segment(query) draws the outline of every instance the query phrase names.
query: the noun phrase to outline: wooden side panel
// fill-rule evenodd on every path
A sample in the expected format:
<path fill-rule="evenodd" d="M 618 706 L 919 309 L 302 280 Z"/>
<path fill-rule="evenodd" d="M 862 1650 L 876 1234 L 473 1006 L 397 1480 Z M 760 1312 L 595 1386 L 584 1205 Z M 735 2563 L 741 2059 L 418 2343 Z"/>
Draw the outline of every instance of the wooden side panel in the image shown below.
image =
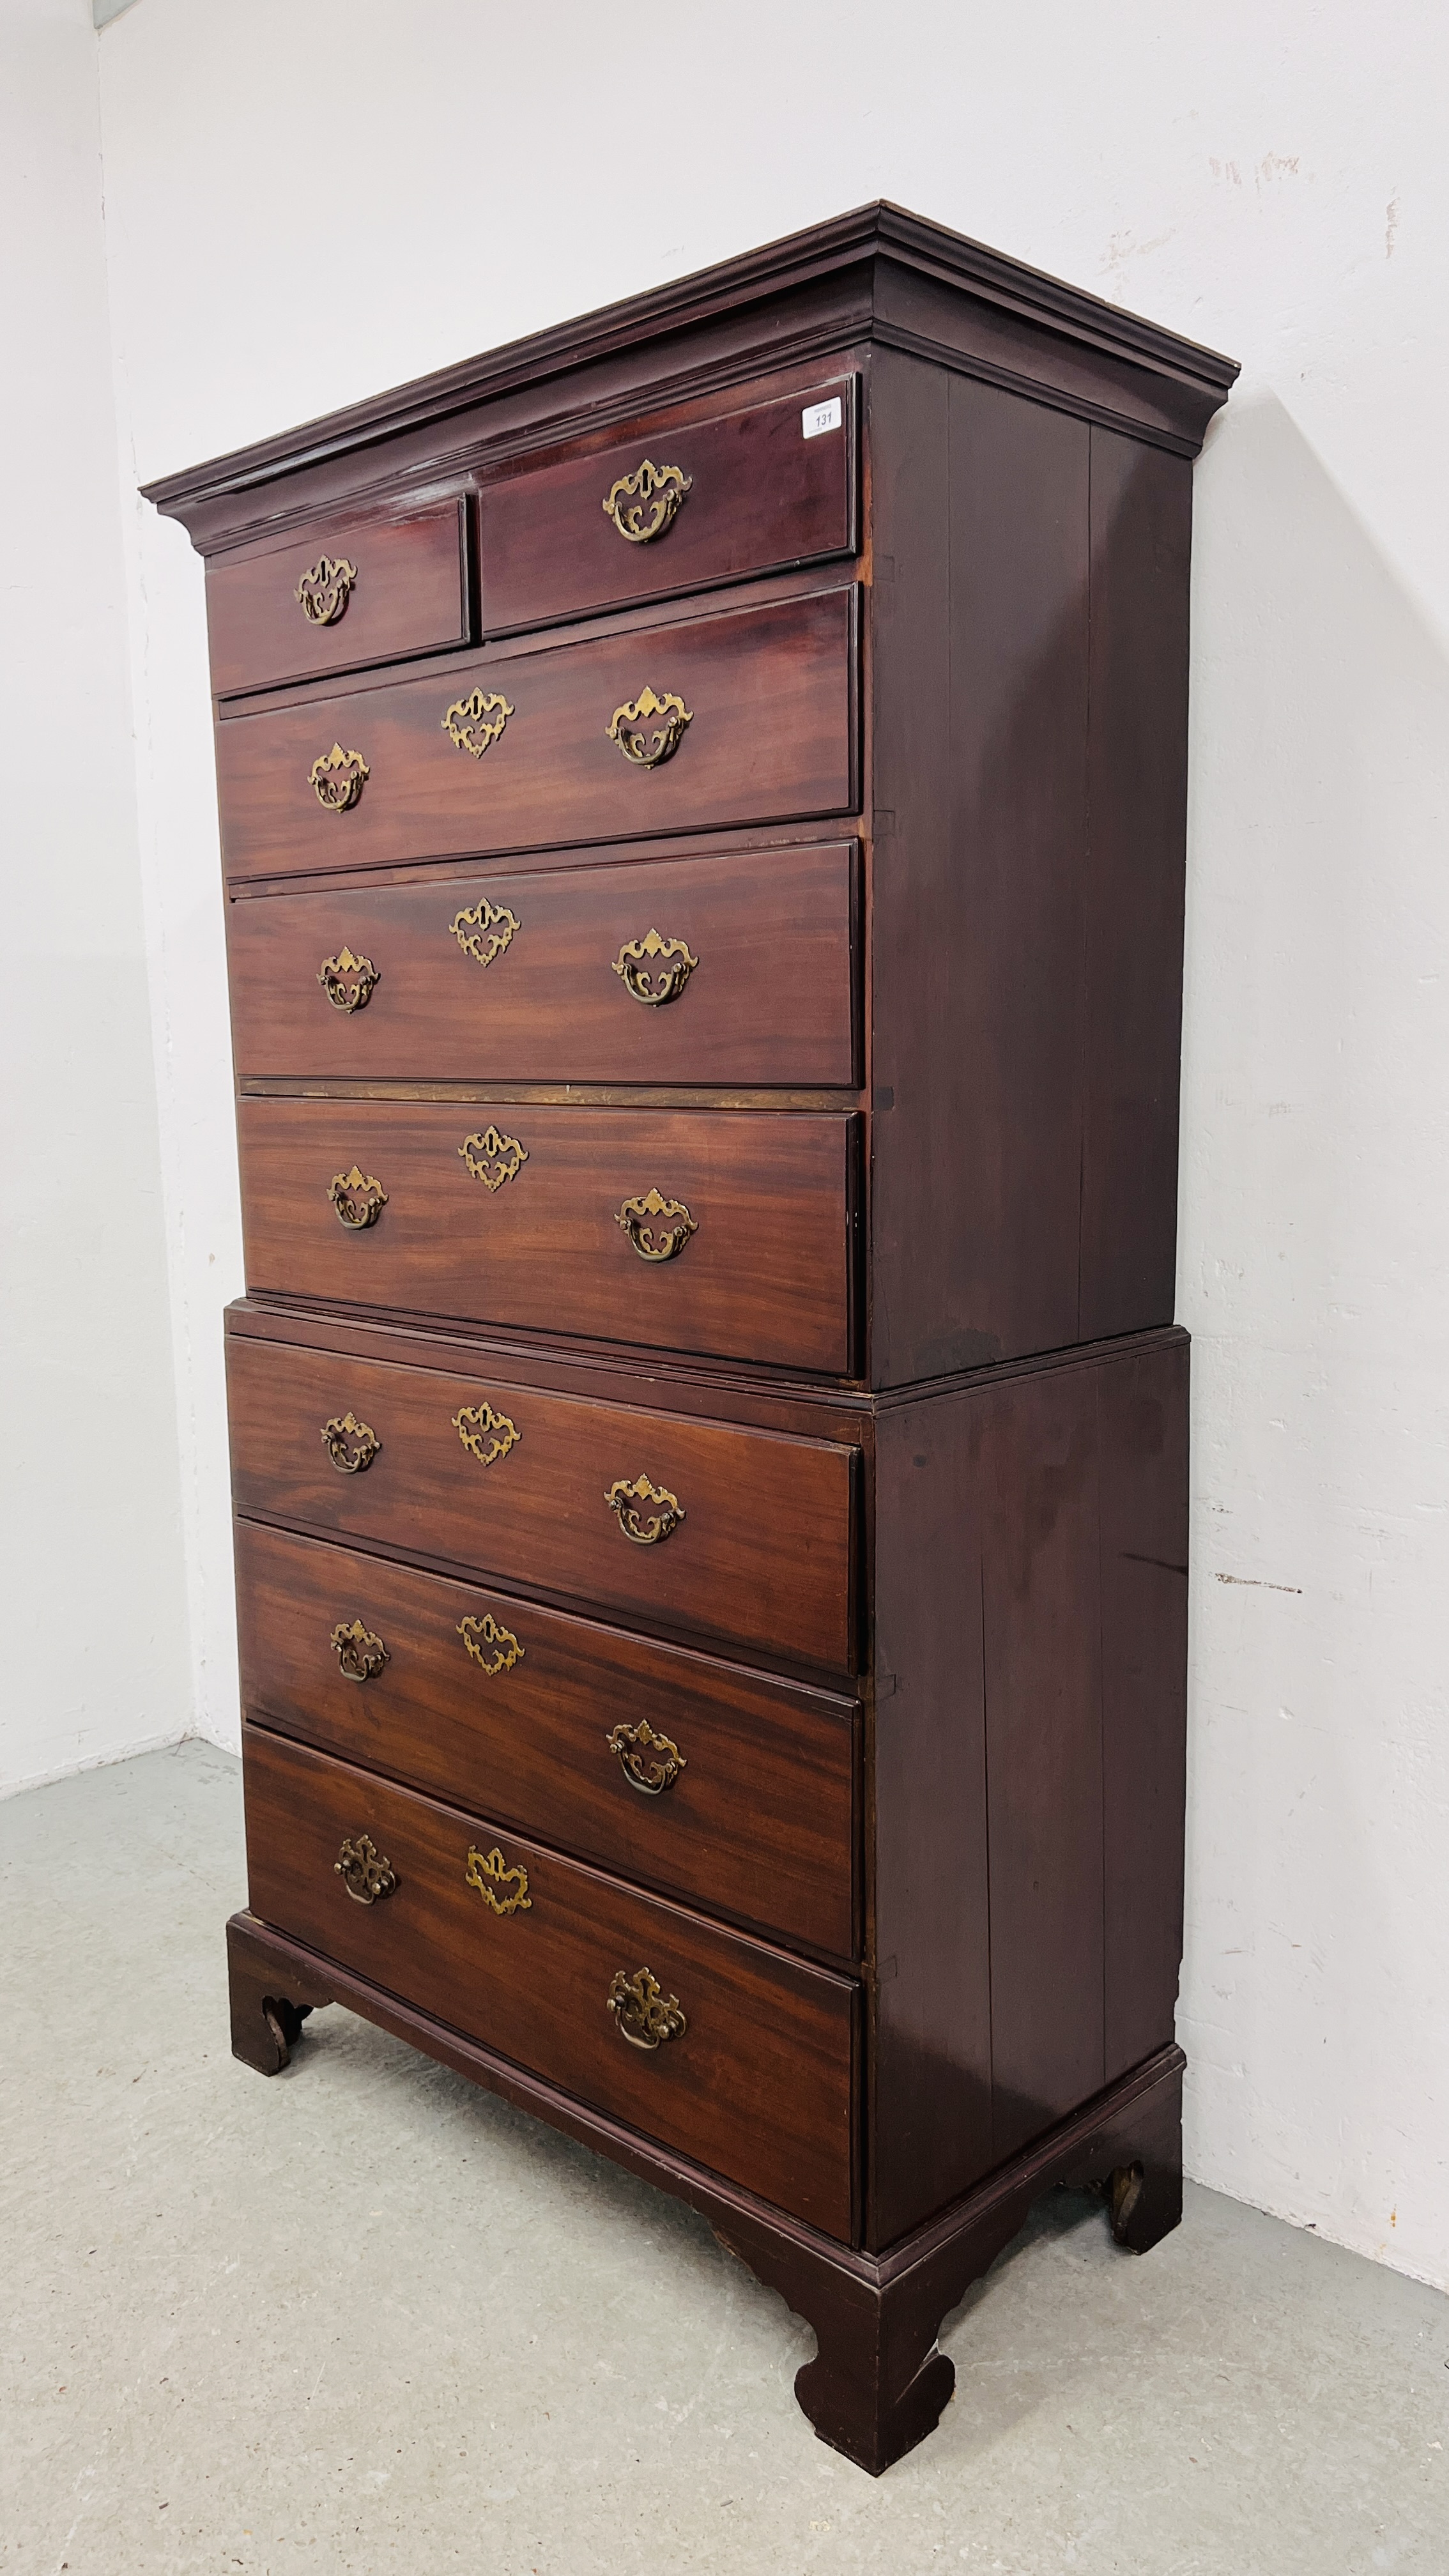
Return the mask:
<path fill-rule="evenodd" d="M 1185 857 L 1191 468 L 1189 462 L 1096 428 L 1091 433 L 1091 641 L 1081 1288 L 1078 1333 L 1084 1341 L 1170 1321 L 1174 1310 Z"/>

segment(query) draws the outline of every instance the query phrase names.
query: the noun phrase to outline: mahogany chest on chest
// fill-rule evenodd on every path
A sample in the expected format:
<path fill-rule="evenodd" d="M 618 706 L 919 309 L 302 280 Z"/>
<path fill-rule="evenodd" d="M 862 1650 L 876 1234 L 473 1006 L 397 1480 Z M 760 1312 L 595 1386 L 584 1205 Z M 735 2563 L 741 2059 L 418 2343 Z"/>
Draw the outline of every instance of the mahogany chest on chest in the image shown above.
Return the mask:
<path fill-rule="evenodd" d="M 275 2072 L 317 2005 L 345 2003 L 686 2199 L 818 2332 L 797 2393 L 821 2436 L 877 2471 L 930 2430 L 952 2385 L 936 2326 L 1052 2182 L 1101 2180 L 1120 2242 L 1148 2247 L 1180 2209 L 1180 1960 L 1186 1626 L 1187 1338 L 1173 1327 L 1184 844 L 1191 464 L 1232 364 L 891 207 L 877 206 L 152 487 L 206 556 L 248 1292 L 227 1314 L 251 1907 L 229 1925 L 236 2053 Z"/>

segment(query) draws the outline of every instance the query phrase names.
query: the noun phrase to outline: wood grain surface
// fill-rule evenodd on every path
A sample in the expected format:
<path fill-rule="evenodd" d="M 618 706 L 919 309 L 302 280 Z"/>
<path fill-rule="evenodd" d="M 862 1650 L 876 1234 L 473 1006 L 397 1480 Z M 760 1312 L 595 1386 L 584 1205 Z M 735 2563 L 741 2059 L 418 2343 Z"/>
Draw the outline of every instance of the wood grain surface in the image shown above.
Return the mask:
<path fill-rule="evenodd" d="M 466 505 L 461 495 L 432 508 L 375 513 L 341 512 L 295 531 L 284 541 L 216 557 L 207 566 L 207 606 L 213 691 L 218 695 L 322 676 L 469 642 Z M 342 614 L 327 626 L 309 622 L 296 595 L 298 581 L 322 556 L 351 563 L 357 571 Z"/>

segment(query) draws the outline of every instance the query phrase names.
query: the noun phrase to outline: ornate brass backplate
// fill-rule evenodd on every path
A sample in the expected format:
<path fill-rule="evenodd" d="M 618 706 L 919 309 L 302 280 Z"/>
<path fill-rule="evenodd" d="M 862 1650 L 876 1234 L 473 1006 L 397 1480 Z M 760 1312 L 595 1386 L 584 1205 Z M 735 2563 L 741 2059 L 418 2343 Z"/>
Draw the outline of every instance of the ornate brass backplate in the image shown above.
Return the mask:
<path fill-rule="evenodd" d="M 516 711 L 505 697 L 476 688 L 448 707 L 440 722 L 456 747 L 480 760 L 503 733 L 507 721 Z"/>
<path fill-rule="evenodd" d="M 358 568 L 345 558 L 330 559 L 323 555 L 314 566 L 302 574 L 294 594 L 307 621 L 319 627 L 337 623 L 345 613 L 351 591 L 358 579 Z"/>
<path fill-rule="evenodd" d="M 463 1445 L 485 1468 L 506 1455 L 522 1436 L 507 1415 L 496 1413 L 485 1400 L 475 1408 L 461 1408 L 452 1421 Z"/>
<path fill-rule="evenodd" d="M 504 952 L 522 925 L 510 907 L 494 905 L 485 898 L 472 907 L 459 911 L 449 926 L 461 949 L 485 969 Z"/>
<path fill-rule="evenodd" d="M 387 1859 L 378 1854 L 370 1836 L 363 1834 L 355 1838 L 345 1838 L 333 1872 L 342 1878 L 348 1895 L 360 1903 L 369 1905 L 392 1894 L 399 1883 Z"/>
<path fill-rule="evenodd" d="M 485 1855 L 470 1845 L 467 1859 L 466 1882 L 483 1896 L 490 1910 L 501 1917 L 532 1909 L 533 1901 L 528 1894 L 528 1874 L 523 1866 L 507 1867 L 501 1849 L 495 1847 Z M 512 1893 L 499 1893 L 511 1888 Z"/>
<path fill-rule="evenodd" d="M 642 1967 L 631 1977 L 620 1969 L 612 1979 L 607 1995 L 607 2009 L 613 2014 L 622 2037 L 637 2048 L 651 2051 L 685 2033 L 688 2021 L 675 1995 L 666 1996 L 649 1968 Z"/>
<path fill-rule="evenodd" d="M 321 804 L 329 811 L 343 813 L 357 804 L 370 774 L 368 765 L 359 752 L 345 750 L 335 741 L 329 753 L 316 758 L 309 772 L 309 780 Z"/>
<path fill-rule="evenodd" d="M 460 1637 L 467 1653 L 484 1674 L 490 1678 L 508 1670 L 524 1656 L 526 1650 L 515 1635 L 486 1612 L 480 1617 L 468 1614 L 458 1625 L 456 1632 Z"/>
<path fill-rule="evenodd" d="M 380 979 L 380 973 L 368 958 L 354 953 L 345 945 L 335 957 L 324 959 L 316 978 L 330 1003 L 340 1011 L 349 1014 L 365 1008 Z"/>
<path fill-rule="evenodd" d="M 605 1742 L 618 1759 L 624 1776 L 631 1786 L 643 1794 L 657 1796 L 671 1788 L 688 1763 L 676 1744 L 665 1735 L 652 1729 L 643 1718 L 634 1725 L 621 1722 L 605 1735 Z"/>
<path fill-rule="evenodd" d="M 494 1193 L 516 1176 L 521 1166 L 529 1157 L 526 1149 L 517 1138 L 507 1136 L 491 1124 L 482 1133 L 468 1136 L 457 1150 L 472 1176 Z"/>
<path fill-rule="evenodd" d="M 344 1417 L 330 1419 L 321 1429 L 321 1436 L 334 1466 L 342 1473 L 364 1473 L 380 1452 L 382 1444 L 373 1430 L 349 1411 Z"/>
<path fill-rule="evenodd" d="M 338 1623 L 331 1632 L 330 1643 L 337 1656 L 344 1677 L 355 1682 L 364 1683 L 376 1677 L 389 1660 L 389 1651 L 380 1636 L 368 1630 L 359 1618 L 347 1623 Z"/>
<path fill-rule="evenodd" d="M 617 1515 L 620 1527 L 627 1538 L 639 1545 L 652 1545 L 665 1540 L 687 1515 L 672 1492 L 655 1487 L 643 1473 L 632 1483 L 620 1478 L 609 1488 L 604 1497 L 607 1507 Z M 644 1505 L 652 1507 L 647 1519 L 643 1510 Z"/>
<path fill-rule="evenodd" d="M 650 687 L 644 688 L 637 699 L 616 709 L 605 731 L 629 761 L 653 770 L 672 757 L 693 717 L 678 694 L 667 692 L 661 697 Z"/>
<path fill-rule="evenodd" d="M 355 1163 L 348 1172 L 335 1175 L 329 1185 L 328 1195 L 341 1223 L 350 1230 L 365 1230 L 375 1224 L 388 1200 L 388 1195 L 377 1180 L 365 1175 Z"/>
<path fill-rule="evenodd" d="M 635 1000 L 658 1008 L 677 999 L 699 962 L 682 939 L 664 937 L 652 926 L 644 938 L 623 944 L 612 968 Z M 661 960 L 656 973 L 651 961 Z"/>
<path fill-rule="evenodd" d="M 633 474 L 616 479 L 601 506 L 621 535 L 632 544 L 644 544 L 665 533 L 692 487 L 692 479 L 672 464 L 659 469 L 646 457 Z"/>
<path fill-rule="evenodd" d="M 676 1258 L 699 1225 L 683 1201 L 663 1198 L 653 1186 L 645 1195 L 624 1201 L 614 1220 L 625 1232 L 640 1258 L 658 1264 Z"/>

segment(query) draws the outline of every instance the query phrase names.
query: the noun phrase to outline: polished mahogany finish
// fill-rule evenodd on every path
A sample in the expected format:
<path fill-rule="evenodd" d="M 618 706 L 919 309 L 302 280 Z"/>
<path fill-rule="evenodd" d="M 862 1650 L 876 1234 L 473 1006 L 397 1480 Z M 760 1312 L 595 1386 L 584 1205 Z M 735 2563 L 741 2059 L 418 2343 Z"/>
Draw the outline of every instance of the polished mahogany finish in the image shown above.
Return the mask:
<path fill-rule="evenodd" d="M 599 1867 L 811 1952 L 848 1963 L 855 1955 L 854 1870 L 858 1702 L 598 1622 L 565 1615 L 531 1601 L 241 1519 L 236 1529 L 243 1700 L 261 1722 L 422 1790 L 493 1815 Z M 386 1645 L 386 1664 L 362 1685 L 345 1675 L 331 1636 L 358 1618 Z"/>
<path fill-rule="evenodd" d="M 441 877 L 236 901 L 228 909 L 234 1041 L 238 1075 L 370 1085 L 391 1082 L 846 1088 L 858 1081 L 858 848 L 851 842 L 675 859 L 640 856 L 620 865 Z M 344 948 L 365 959 L 375 975 L 364 1003 L 330 1000 L 321 976 Z"/>
<path fill-rule="evenodd" d="M 843 1376 L 850 1366 L 858 1120 L 821 1113 L 630 1111 L 488 1101 L 457 1104 L 253 1099 L 239 1103 L 247 1282 L 251 1290 L 491 1324 L 530 1325 L 544 1312 L 552 1328 L 565 1334 L 731 1356 Z M 360 1230 L 341 1221 L 328 1192 L 335 1176 L 358 1165 L 388 1192 L 375 1221 Z"/>
<path fill-rule="evenodd" d="M 774 400 L 690 415 L 653 412 L 608 444 L 573 441 L 558 461 L 526 462 L 480 483 L 479 504 L 485 630 L 492 635 L 714 585 L 855 550 L 856 378 L 836 375 Z"/>
<path fill-rule="evenodd" d="M 231 714 L 218 728 L 218 778 L 225 868 L 236 878 L 311 873 L 470 852 L 509 851 L 848 812 L 855 801 L 857 591 L 848 584 L 760 604 L 748 600 L 613 631 L 521 643 L 403 677 L 299 699 L 267 712 Z M 679 700 L 690 720 L 673 752 L 653 767 L 628 758 L 609 729 L 621 709 L 639 706 L 644 692 Z M 310 774 L 335 744 L 365 761 L 369 776 L 352 806 L 332 811 L 318 799 Z M 446 719 L 476 693 L 507 706 L 501 733 L 479 756 L 452 739 Z M 650 748 L 663 728 L 646 714 L 635 727 Z"/>
<path fill-rule="evenodd" d="M 1144 2251 L 1179 2218 L 1188 1352 L 1173 1319 L 1184 862 L 1191 465 L 1232 363 L 895 208 L 876 205 L 155 487 L 209 560 L 249 1291 L 228 1316 L 253 1906 L 228 1927 L 235 2051 L 265 2072 L 285 2064 L 309 2010 L 340 2001 L 685 2198 L 817 2332 L 796 2393 L 820 2435 L 875 2474 L 931 2430 L 952 2387 L 936 2327 L 1052 2183 L 1100 2182 L 1117 2242 Z M 441 522 L 461 509 L 457 635 L 365 623 L 367 532 Z M 259 642 L 281 569 L 315 545 L 312 661 L 269 662 Z"/>
<path fill-rule="evenodd" d="M 461 495 L 433 508 L 394 514 L 341 514 L 300 529 L 281 544 L 267 542 L 208 565 L 207 594 L 213 688 L 218 696 L 315 678 L 385 660 L 466 644 L 470 639 L 467 512 Z M 331 599 L 321 598 L 325 622 L 309 616 L 297 591 L 307 591 L 307 576 L 321 564 L 346 567 Z"/>

